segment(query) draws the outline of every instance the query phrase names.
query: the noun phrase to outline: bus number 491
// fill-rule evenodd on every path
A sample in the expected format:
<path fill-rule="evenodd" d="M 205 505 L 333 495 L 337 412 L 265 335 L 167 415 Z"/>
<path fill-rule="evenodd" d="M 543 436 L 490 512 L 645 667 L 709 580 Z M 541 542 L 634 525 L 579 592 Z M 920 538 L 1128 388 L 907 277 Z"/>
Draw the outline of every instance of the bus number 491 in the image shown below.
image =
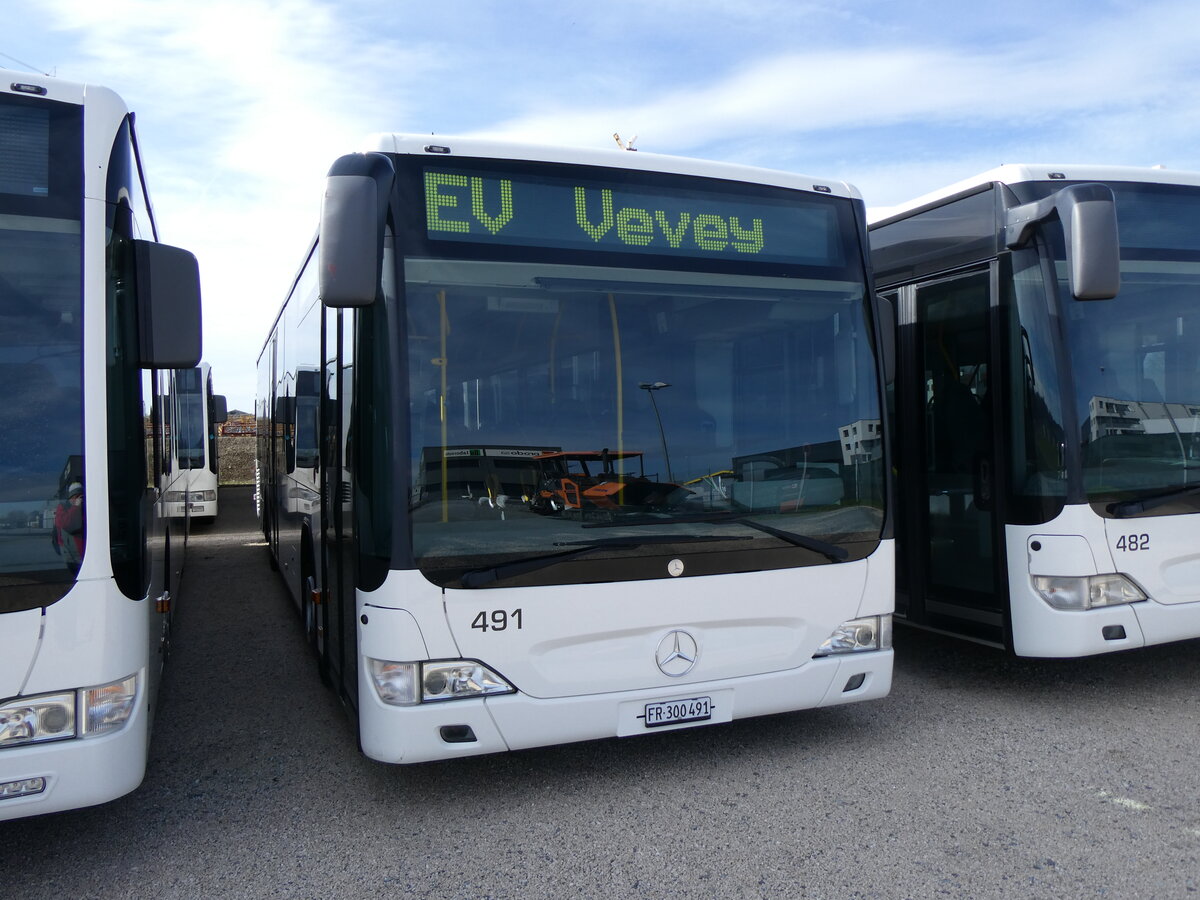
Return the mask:
<path fill-rule="evenodd" d="M 518 608 L 509 612 L 503 610 L 487 611 L 481 611 L 477 614 L 472 622 L 471 627 L 485 632 L 489 630 L 502 631 L 507 629 L 511 623 L 516 629 L 522 629 L 522 610 Z"/>
<path fill-rule="evenodd" d="M 1139 534 L 1121 535 L 1118 539 L 1115 546 L 1117 550 L 1132 552 L 1149 549 L 1150 538 L 1148 534 Z"/>

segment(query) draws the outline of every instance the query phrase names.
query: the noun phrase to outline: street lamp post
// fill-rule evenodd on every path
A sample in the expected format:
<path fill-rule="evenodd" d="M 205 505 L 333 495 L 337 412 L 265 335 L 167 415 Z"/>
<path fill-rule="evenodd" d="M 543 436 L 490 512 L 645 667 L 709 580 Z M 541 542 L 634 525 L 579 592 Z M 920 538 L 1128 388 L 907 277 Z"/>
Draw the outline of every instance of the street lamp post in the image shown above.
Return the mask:
<path fill-rule="evenodd" d="M 656 418 L 660 434 L 669 481 L 674 482 L 665 433 L 655 398 L 654 392 L 672 386 L 668 383 L 657 381 L 652 383 L 648 382 L 640 382 L 638 387 L 648 392 Z"/>

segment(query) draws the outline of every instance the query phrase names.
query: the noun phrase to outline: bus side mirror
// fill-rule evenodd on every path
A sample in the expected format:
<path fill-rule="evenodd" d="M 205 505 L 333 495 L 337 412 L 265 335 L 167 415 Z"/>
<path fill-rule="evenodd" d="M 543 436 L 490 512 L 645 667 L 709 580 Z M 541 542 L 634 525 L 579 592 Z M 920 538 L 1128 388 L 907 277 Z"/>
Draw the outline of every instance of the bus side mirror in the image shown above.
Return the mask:
<path fill-rule="evenodd" d="M 319 267 L 319 295 L 326 307 L 347 308 L 367 306 L 375 302 L 380 289 L 384 231 L 394 172 L 391 161 L 380 153 L 345 155 L 336 161 L 328 173 L 322 207 L 318 243 Z"/>
<path fill-rule="evenodd" d="M 216 423 L 226 423 L 228 420 L 228 412 L 227 399 L 225 395 L 213 395 L 213 418 Z"/>
<path fill-rule="evenodd" d="M 1120 251 L 1115 198 L 1111 189 L 1105 185 L 1092 183 L 1069 186 L 1045 199 L 1009 210 L 1006 226 L 1006 242 L 1009 249 L 1016 249 L 1028 241 L 1036 224 L 1056 213 L 1063 226 L 1067 260 L 1069 285 L 1073 297 L 1078 300 L 1101 300 L 1114 298 L 1120 290 Z"/>
<path fill-rule="evenodd" d="M 189 251 L 150 241 L 134 240 L 135 290 L 139 321 L 139 366 L 144 369 L 190 368 L 199 364 L 202 349 L 200 284 L 197 260 Z"/>

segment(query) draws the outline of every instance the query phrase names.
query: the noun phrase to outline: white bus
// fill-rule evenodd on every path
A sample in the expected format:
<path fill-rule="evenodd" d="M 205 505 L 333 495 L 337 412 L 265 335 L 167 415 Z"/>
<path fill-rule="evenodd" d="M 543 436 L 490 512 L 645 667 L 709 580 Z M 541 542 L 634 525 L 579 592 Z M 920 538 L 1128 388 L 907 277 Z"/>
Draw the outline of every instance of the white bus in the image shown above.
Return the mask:
<path fill-rule="evenodd" d="M 111 90 L 7 71 L 0 88 L 0 313 L 0 376 L 5 384 L 0 400 L 0 820 L 98 804 L 132 791 L 143 778 L 152 713 L 183 559 L 184 529 L 167 520 L 161 498 L 175 477 L 165 424 L 171 399 L 171 368 L 195 365 L 200 355 L 199 280 L 192 254 L 157 243 L 131 114 Z"/>
<path fill-rule="evenodd" d="M 353 711 L 364 753 L 380 761 L 407 763 L 663 730 L 881 697 L 890 690 L 893 552 L 885 506 L 887 472 L 881 435 L 883 377 L 867 269 L 865 210 L 847 184 L 640 152 L 576 150 L 385 134 L 367 152 L 338 159 L 328 179 L 320 227 L 259 358 L 258 428 L 264 532 L 319 655 L 320 667 Z M 304 426 L 306 404 L 318 420 Z"/>
<path fill-rule="evenodd" d="M 1200 278 L 1200 174 L 1109 167 L 1010 165 L 977 176 L 889 211 L 870 227 L 876 286 L 898 313 L 899 347 L 895 391 L 898 571 L 897 613 L 909 622 L 1007 648 L 1024 657 L 1077 657 L 1200 636 L 1200 309 L 1193 301 Z"/>
<path fill-rule="evenodd" d="M 226 397 L 213 393 L 211 365 L 202 362 L 199 366 L 175 370 L 176 392 L 171 424 L 176 433 L 172 442 L 177 455 L 175 462 L 181 473 L 179 484 L 165 495 L 167 515 L 211 522 L 218 516 L 219 456 L 218 449 L 219 425 L 228 420 Z"/>

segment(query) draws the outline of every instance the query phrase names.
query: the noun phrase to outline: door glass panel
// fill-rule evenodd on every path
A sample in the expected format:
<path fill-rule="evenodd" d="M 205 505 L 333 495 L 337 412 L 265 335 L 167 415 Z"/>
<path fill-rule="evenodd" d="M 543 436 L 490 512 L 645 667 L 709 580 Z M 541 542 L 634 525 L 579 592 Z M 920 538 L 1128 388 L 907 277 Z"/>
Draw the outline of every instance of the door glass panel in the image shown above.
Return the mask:
<path fill-rule="evenodd" d="M 910 579 L 908 555 L 904 548 L 910 535 L 906 524 L 904 511 L 907 500 L 902 498 L 900 505 L 893 512 L 893 526 L 897 542 L 896 569 L 896 612 L 904 616 L 909 613 Z M 900 421 L 898 417 L 896 386 L 900 373 L 898 368 L 897 376 L 885 385 L 885 404 L 888 421 L 891 425 L 887 439 L 893 468 L 902 480 L 903 476 L 898 470 L 901 450 L 897 433 L 896 423 Z M 901 298 L 899 290 L 880 294 L 881 299 L 887 301 L 883 306 L 892 319 L 891 325 L 892 333 L 897 338 L 896 345 L 892 349 L 895 354 L 897 368 L 903 364 L 900 342 L 901 330 Z M 898 497 L 902 495 L 903 489 L 899 479 L 894 478 L 895 490 Z"/>
<path fill-rule="evenodd" d="M 988 314 L 990 277 L 985 271 L 962 278 L 919 287 L 916 300 L 921 341 L 920 358 L 923 366 L 924 450 L 924 479 L 928 559 L 928 589 L 930 598 L 961 605 L 994 606 L 993 537 L 991 515 L 991 429 Z"/>

